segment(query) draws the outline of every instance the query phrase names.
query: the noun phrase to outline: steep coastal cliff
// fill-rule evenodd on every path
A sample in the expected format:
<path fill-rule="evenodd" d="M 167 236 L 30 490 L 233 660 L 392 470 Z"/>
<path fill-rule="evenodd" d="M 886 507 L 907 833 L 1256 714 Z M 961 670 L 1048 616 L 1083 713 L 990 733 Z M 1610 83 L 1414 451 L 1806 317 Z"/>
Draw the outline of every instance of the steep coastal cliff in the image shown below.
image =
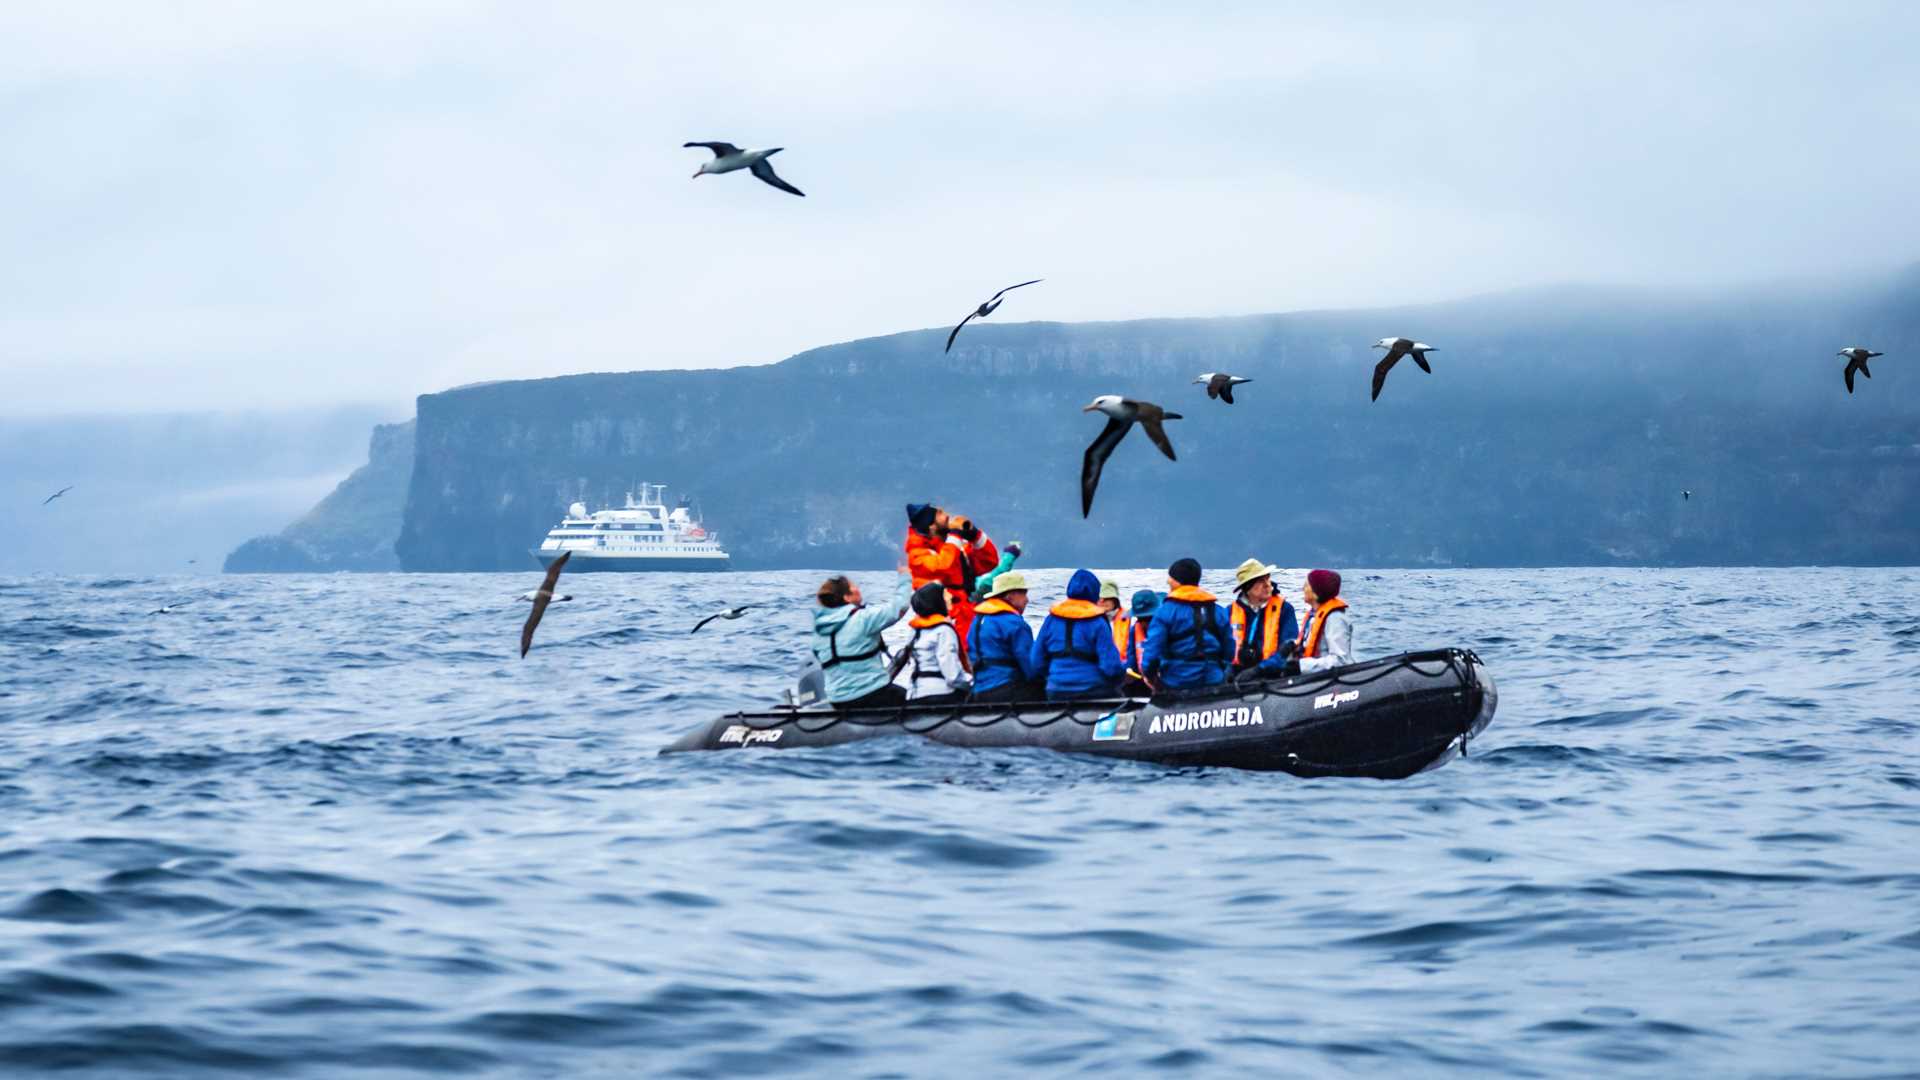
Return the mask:
<path fill-rule="evenodd" d="M 1254 554 L 1280 563 L 1354 566 L 1723 563 L 1919 563 L 1920 554 L 1920 273 L 1822 290 L 1767 289 L 1704 297 L 1568 288 L 1395 310 L 1087 324 L 974 324 L 944 357 L 940 328 L 822 347 L 766 367 L 589 375 L 465 387 L 419 398 L 412 477 L 395 551 L 405 570 L 530 569 L 532 548 L 572 500 L 599 504 L 645 479 L 696 497 L 741 567 L 888 567 L 898 551 L 905 502 L 933 500 L 975 516 L 998 539 L 1024 539 L 1038 564 L 1157 565 L 1185 553 L 1217 566 Z M 1110 461 L 1090 521 L 1079 517 L 1080 455 L 1103 421 L 1077 411 L 1096 393 L 1153 399 L 1186 416 L 1168 427 L 1181 460 L 1169 463 L 1135 434 Z M 1376 404 L 1366 394 L 1376 338 L 1412 334 L 1436 345 L 1433 376 L 1401 363 Z M 1889 353 L 1851 397 L 1841 384 L 1837 348 L 1859 341 Z M 1209 401 L 1189 380 L 1209 370 L 1253 377 L 1233 408 Z"/>
<path fill-rule="evenodd" d="M 223 569 L 231 573 L 266 572 L 394 571 L 401 565 L 394 551 L 413 467 L 414 422 L 375 426 L 370 442 L 368 463 L 355 471 L 313 509 L 278 535 L 249 539 L 227 557 Z"/>

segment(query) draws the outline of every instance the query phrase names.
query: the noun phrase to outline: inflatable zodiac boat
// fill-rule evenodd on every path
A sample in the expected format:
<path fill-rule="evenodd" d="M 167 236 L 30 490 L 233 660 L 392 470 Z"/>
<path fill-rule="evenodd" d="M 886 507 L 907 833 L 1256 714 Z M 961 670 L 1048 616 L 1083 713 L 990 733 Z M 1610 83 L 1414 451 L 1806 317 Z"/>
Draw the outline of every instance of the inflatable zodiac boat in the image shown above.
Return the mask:
<path fill-rule="evenodd" d="M 1403 778 L 1448 762 L 1489 724 L 1498 701 L 1494 681 L 1471 650 L 1445 649 L 1397 655 L 1309 675 L 1157 695 L 1151 698 L 843 710 L 789 708 L 726 715 L 681 738 L 665 751 L 825 747 L 888 735 L 913 734 L 951 745 L 974 747 L 1031 747 L 1179 765 L 1218 766 L 1316 776 Z"/>

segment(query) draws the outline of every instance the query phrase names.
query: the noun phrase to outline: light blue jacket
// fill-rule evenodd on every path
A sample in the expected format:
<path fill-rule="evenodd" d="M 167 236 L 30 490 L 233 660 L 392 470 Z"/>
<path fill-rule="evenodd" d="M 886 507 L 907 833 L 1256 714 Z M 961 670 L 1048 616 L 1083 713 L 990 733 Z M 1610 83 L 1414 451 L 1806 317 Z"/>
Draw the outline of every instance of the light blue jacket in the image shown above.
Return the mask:
<path fill-rule="evenodd" d="M 899 577 L 895 594 L 888 602 L 875 606 L 846 606 L 819 609 L 814 616 L 812 652 L 824 669 L 827 698 L 831 703 L 853 700 L 889 684 L 889 660 L 882 648 L 882 632 L 902 618 L 909 605 L 912 589 L 911 577 L 903 574 Z M 844 659 L 834 661 L 835 654 Z"/>

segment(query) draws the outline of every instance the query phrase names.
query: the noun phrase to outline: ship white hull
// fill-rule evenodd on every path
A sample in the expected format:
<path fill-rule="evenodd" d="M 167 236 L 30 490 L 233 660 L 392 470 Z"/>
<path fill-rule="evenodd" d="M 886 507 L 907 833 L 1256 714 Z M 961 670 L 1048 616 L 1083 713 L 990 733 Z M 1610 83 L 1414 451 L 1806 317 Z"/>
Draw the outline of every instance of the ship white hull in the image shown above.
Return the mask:
<path fill-rule="evenodd" d="M 566 573 L 599 572 L 723 572 L 730 568 L 730 559 L 724 555 L 705 556 L 693 555 L 625 555 L 575 551 L 566 568 Z M 562 552 L 536 549 L 531 552 L 543 568 L 550 565 Z"/>

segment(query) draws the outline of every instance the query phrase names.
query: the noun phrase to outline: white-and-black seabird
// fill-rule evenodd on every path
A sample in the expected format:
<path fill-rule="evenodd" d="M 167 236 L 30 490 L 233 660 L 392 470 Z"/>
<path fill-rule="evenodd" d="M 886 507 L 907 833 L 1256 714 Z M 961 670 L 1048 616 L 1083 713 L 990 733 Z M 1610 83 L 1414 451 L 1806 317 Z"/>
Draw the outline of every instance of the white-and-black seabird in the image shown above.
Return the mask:
<path fill-rule="evenodd" d="M 1101 395 L 1084 407 L 1082 411 L 1098 411 L 1109 417 L 1107 425 L 1084 453 L 1081 481 L 1083 518 L 1088 517 L 1104 464 L 1115 448 L 1136 423 L 1144 428 L 1148 436 L 1169 460 L 1178 460 L 1163 427 L 1163 421 L 1183 418 L 1179 414 L 1165 411 L 1161 406 L 1150 402 L 1129 399 L 1116 395 Z"/>
<path fill-rule="evenodd" d="M 766 184 L 794 195 L 804 197 L 804 193 L 776 175 L 767 159 L 785 148 L 779 147 L 763 150 L 744 150 L 729 143 L 714 141 L 710 142 L 690 142 L 683 144 L 683 148 L 707 148 L 715 155 L 713 159 L 701 165 L 693 177 L 711 174 L 719 174 L 746 169 Z"/>
<path fill-rule="evenodd" d="M 531 610 L 522 630 L 520 655 L 523 659 L 530 649 L 534 633 L 553 597 L 554 587 L 571 555 L 569 551 L 561 554 L 548 568 L 542 584 L 535 592 Z"/>
<path fill-rule="evenodd" d="M 1411 356 L 1424 372 L 1431 374 L 1432 370 L 1426 358 L 1426 353 L 1437 350 L 1427 344 L 1402 337 L 1380 339 L 1373 347 L 1387 350 L 1386 356 L 1375 366 L 1372 382 L 1372 400 L 1378 400 L 1388 373 L 1402 357 Z"/>
<path fill-rule="evenodd" d="M 179 609 L 192 603 L 192 600 L 182 600 L 170 604 L 164 605 L 148 613 L 150 615 L 157 615 L 170 614 Z"/>
<path fill-rule="evenodd" d="M 549 599 L 551 603 L 571 602 L 574 598 L 569 594 L 552 595 Z M 536 601 L 539 597 L 538 590 L 522 593 L 517 598 L 522 601 Z"/>
<path fill-rule="evenodd" d="M 745 613 L 759 605 L 749 604 L 736 607 L 707 616 L 695 624 L 689 634 L 696 633 L 707 624 L 718 619 L 734 620 L 742 617 Z"/>
<path fill-rule="evenodd" d="M 1233 387 L 1251 382 L 1251 379 L 1224 373 L 1203 373 L 1192 382 L 1205 385 L 1207 394 L 1210 399 L 1219 399 L 1230 405 L 1234 403 L 1232 391 Z"/>
<path fill-rule="evenodd" d="M 1863 347 L 1851 346 L 1839 351 L 1836 355 L 1847 358 L 1849 362 L 1844 371 L 1844 379 L 1849 394 L 1854 392 L 1854 375 L 1856 371 L 1868 378 L 1872 377 L 1868 365 L 1869 360 L 1883 355 L 1883 353 L 1871 351 Z"/>
<path fill-rule="evenodd" d="M 989 316 L 1002 304 L 1004 295 L 1012 290 L 1040 282 L 1045 279 L 1034 279 L 1004 288 L 992 296 L 988 301 L 981 304 L 967 316 L 951 331 L 943 352 L 950 352 L 953 343 L 961 329 L 974 318 L 983 318 Z"/>
<path fill-rule="evenodd" d="M 1683 501 L 1690 501 L 1691 493 L 1690 489 L 1683 489 L 1682 493 L 1683 497 Z"/>
<path fill-rule="evenodd" d="M 69 485 L 48 496 L 43 502 L 43 506 L 50 504 L 53 501 L 60 498 L 73 489 L 74 485 Z"/>

